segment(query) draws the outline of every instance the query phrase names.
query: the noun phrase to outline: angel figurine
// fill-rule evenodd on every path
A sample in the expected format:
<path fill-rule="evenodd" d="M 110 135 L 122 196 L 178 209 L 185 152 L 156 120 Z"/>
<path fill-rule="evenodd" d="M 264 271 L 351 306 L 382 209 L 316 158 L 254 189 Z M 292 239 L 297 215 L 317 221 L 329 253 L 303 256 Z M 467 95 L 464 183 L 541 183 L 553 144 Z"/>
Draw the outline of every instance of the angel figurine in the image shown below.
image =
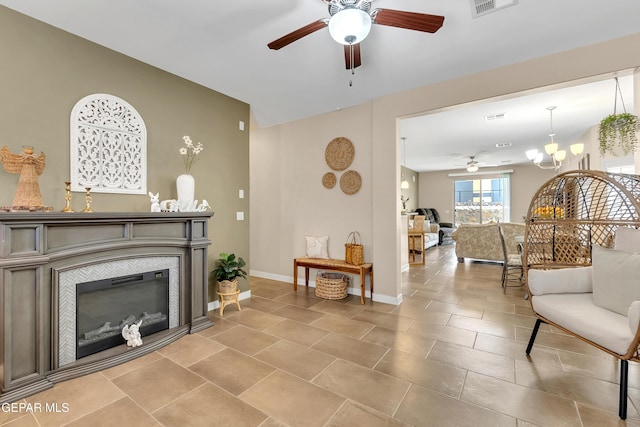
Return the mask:
<path fill-rule="evenodd" d="M 16 154 L 11 152 L 7 146 L 0 148 L 0 159 L 6 171 L 13 174 L 20 174 L 19 180 L 15 196 L 13 202 L 13 207 L 42 207 L 43 203 L 38 180 L 38 176 L 42 174 L 45 168 L 45 155 L 42 151 L 36 158 L 33 147 L 28 146 L 24 146 L 22 154 Z"/>
<path fill-rule="evenodd" d="M 143 344 L 139 330 L 142 323 L 142 319 L 139 322 L 124 326 L 121 333 L 124 339 L 127 340 L 127 346 L 134 347 L 140 346 Z"/>

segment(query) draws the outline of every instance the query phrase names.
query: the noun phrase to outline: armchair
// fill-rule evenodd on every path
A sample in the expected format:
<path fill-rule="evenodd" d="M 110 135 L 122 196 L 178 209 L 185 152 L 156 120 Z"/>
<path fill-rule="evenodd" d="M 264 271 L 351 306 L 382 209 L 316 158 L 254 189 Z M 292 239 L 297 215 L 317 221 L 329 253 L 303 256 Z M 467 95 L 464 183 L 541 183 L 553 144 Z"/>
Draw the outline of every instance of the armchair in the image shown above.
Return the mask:
<path fill-rule="evenodd" d="M 620 360 L 619 376 L 619 417 L 624 420 L 627 416 L 628 361 L 640 362 L 640 268 L 640 222 L 639 175 L 613 174 L 597 171 L 576 170 L 557 175 L 541 186 L 532 199 L 527 216 L 524 244 L 523 267 L 531 307 L 537 319 L 525 353 L 530 354 L 541 323 L 547 323 L 599 349 Z"/>

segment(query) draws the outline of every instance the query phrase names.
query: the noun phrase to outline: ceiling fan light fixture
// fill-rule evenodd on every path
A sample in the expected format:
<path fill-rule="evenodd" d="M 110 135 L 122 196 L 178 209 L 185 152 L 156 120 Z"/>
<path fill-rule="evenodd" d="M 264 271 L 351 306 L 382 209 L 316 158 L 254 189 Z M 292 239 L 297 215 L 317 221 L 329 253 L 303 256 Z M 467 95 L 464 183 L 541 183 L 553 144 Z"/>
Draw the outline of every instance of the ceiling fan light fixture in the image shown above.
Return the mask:
<path fill-rule="evenodd" d="M 479 168 L 478 163 L 479 162 L 475 161 L 475 156 L 470 156 L 470 160 L 467 164 L 466 170 L 469 172 L 477 172 Z"/>
<path fill-rule="evenodd" d="M 355 8 L 346 8 L 334 14 L 330 19 L 328 26 L 331 37 L 337 42 L 344 45 L 350 45 L 359 43 L 366 38 L 370 31 L 372 24 L 370 15 L 365 11 Z"/>

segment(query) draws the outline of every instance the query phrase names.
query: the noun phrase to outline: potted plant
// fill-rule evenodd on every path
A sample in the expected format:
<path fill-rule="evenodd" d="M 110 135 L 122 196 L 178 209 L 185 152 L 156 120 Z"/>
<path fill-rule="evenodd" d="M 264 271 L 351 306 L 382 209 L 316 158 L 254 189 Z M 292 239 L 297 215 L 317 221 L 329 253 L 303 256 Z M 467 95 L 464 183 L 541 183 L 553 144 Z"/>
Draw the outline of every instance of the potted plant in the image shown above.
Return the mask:
<path fill-rule="evenodd" d="M 637 116 L 625 112 L 620 114 L 613 114 L 608 116 L 601 121 L 598 135 L 600 150 L 602 154 L 609 153 L 615 155 L 619 155 L 618 147 L 624 155 L 635 152 L 638 143 L 637 132 L 640 131 L 640 124 Z"/>
<path fill-rule="evenodd" d="M 232 293 L 237 291 L 238 287 L 238 277 L 246 278 L 247 272 L 241 268 L 246 265 L 244 260 L 234 254 L 220 253 L 220 257 L 217 261 L 216 266 L 212 271 L 215 276 L 218 283 L 218 293 Z"/>
<path fill-rule="evenodd" d="M 627 113 L 622 96 L 622 93 L 617 76 L 615 78 L 616 88 L 613 114 L 606 117 L 600 122 L 598 136 L 600 151 L 602 155 L 609 153 L 615 156 L 624 155 L 635 152 L 638 144 L 637 133 L 640 129 L 640 124 L 637 116 Z M 623 113 L 618 114 L 616 113 L 618 95 L 620 97 Z"/>

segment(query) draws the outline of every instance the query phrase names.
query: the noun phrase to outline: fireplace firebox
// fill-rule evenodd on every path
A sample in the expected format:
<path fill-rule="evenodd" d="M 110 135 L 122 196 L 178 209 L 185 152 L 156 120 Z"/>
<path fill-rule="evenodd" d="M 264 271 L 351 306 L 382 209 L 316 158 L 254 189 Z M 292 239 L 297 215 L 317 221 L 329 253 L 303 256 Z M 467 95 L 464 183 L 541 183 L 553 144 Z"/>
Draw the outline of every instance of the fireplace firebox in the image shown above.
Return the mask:
<path fill-rule="evenodd" d="M 140 322 L 140 332 L 142 337 L 169 328 L 169 269 L 80 283 L 76 284 L 76 360 L 124 343 L 121 331 L 125 326 Z"/>

